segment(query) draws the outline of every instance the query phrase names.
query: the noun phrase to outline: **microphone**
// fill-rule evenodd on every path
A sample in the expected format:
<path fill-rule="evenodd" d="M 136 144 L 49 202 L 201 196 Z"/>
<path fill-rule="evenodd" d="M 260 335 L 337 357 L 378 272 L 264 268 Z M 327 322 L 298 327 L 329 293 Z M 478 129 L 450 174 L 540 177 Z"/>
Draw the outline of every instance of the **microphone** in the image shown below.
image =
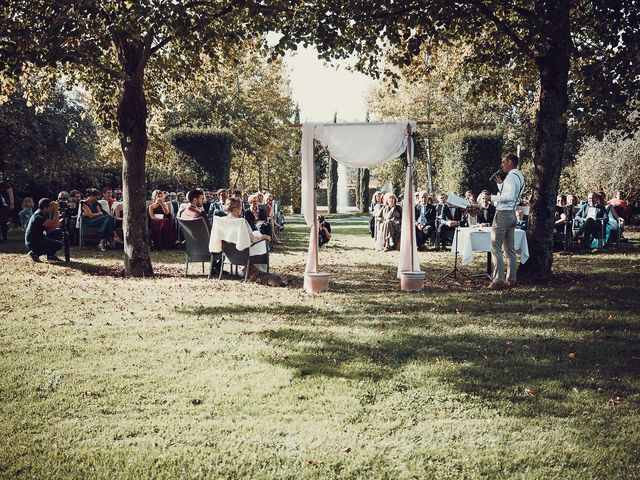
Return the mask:
<path fill-rule="evenodd" d="M 489 180 L 490 182 L 493 181 L 496 176 L 501 177 L 499 178 L 504 178 L 504 172 L 501 170 L 503 169 L 499 169 L 494 173 L 492 174 Z"/>

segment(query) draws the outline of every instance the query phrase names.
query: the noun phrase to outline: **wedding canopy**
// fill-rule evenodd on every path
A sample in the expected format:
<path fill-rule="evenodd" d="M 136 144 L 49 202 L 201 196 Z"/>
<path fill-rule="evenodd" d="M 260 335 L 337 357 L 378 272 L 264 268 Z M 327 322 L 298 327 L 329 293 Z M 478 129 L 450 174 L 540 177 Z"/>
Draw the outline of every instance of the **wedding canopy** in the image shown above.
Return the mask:
<path fill-rule="evenodd" d="M 398 279 L 404 271 L 419 272 L 420 268 L 416 245 L 414 224 L 413 159 L 413 142 L 411 136 L 418 122 L 412 121 L 386 123 L 330 124 L 309 123 L 303 124 L 302 145 L 302 211 L 306 222 L 311 229 L 308 257 L 305 273 L 318 273 L 318 238 L 317 211 L 315 191 L 314 140 L 319 141 L 336 161 L 352 168 L 368 168 L 398 158 L 403 152 L 407 151 L 407 164 L 401 227 L 400 255 L 398 267 Z"/>

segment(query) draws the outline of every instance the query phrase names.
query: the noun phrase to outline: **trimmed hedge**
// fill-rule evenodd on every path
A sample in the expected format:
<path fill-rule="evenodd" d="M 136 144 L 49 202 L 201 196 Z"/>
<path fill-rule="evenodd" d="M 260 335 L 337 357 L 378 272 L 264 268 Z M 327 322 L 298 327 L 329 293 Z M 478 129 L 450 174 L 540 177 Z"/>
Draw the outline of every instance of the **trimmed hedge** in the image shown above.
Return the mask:
<path fill-rule="evenodd" d="M 229 130 L 180 127 L 168 131 L 165 138 L 176 150 L 180 158 L 186 162 L 198 174 L 200 182 L 220 188 L 229 186 L 229 170 L 231 161 L 233 136 Z"/>
<path fill-rule="evenodd" d="M 443 159 L 442 165 L 438 173 L 440 180 L 440 184 L 446 193 L 452 192 L 463 195 L 466 190 L 472 190 L 476 196 L 481 191 L 491 187 L 488 177 L 498 169 L 500 165 L 504 142 L 502 134 L 494 131 L 475 131 L 463 130 L 456 133 L 445 136 L 442 147 Z"/>

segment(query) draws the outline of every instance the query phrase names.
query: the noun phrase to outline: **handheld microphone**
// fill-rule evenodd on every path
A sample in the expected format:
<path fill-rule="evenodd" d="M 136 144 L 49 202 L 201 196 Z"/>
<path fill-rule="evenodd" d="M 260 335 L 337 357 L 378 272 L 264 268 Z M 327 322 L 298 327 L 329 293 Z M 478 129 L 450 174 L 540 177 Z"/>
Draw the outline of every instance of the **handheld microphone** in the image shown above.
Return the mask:
<path fill-rule="evenodd" d="M 499 176 L 500 178 L 504 178 L 504 172 L 501 170 L 503 169 L 499 169 L 494 173 L 492 174 L 489 180 L 490 182 L 493 181 L 496 176 Z"/>

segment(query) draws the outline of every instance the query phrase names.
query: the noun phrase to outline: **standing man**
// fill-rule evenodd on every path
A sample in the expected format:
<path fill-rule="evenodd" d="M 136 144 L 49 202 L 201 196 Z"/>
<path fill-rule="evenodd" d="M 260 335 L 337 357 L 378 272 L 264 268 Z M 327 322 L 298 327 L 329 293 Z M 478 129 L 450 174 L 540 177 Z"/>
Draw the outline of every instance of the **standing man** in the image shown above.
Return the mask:
<path fill-rule="evenodd" d="M 518 168 L 519 158 L 513 153 L 508 153 L 502 157 L 501 167 L 506 174 L 504 180 L 500 175 L 496 175 L 492 178 L 498 185 L 499 194 L 491 196 L 491 200 L 497 209 L 493 220 L 491 234 L 492 245 L 491 250 L 493 265 L 493 278 L 488 288 L 495 290 L 513 286 L 517 279 L 517 267 L 515 251 L 515 228 L 517 223 L 515 209 L 518 201 L 525 187 L 525 180 Z M 507 266 L 507 278 L 505 282 L 504 259 L 505 249 L 508 261 Z"/>
<path fill-rule="evenodd" d="M 62 221 L 59 216 L 59 208 L 57 202 L 53 202 L 47 198 L 42 198 L 38 203 L 38 208 L 31 217 L 25 232 L 25 244 L 29 251 L 28 255 L 36 263 L 41 263 L 39 256 L 46 254 L 48 260 L 56 262 L 62 261 L 54 254 L 62 248 L 63 244 L 61 240 L 62 234 L 60 228 Z"/>

